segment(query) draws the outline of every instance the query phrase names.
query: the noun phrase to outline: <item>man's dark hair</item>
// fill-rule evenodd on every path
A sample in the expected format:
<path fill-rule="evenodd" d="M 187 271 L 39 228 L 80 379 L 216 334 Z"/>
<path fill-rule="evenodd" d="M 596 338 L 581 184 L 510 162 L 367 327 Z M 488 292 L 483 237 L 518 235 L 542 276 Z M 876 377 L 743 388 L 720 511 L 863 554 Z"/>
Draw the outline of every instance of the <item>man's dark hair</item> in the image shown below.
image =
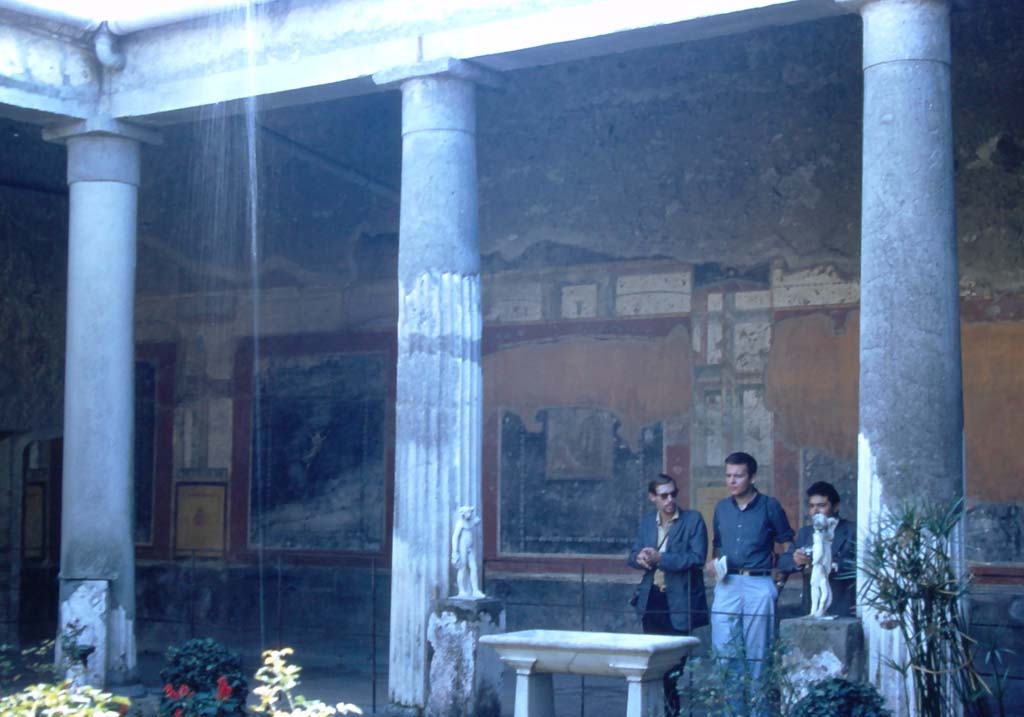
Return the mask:
<path fill-rule="evenodd" d="M 837 505 L 840 501 L 840 497 L 834 486 L 827 482 L 823 481 L 818 481 L 813 484 L 805 491 L 808 498 L 816 495 L 826 497 L 833 506 Z"/>
<path fill-rule="evenodd" d="M 758 466 L 755 458 L 749 454 L 744 452 L 734 452 L 727 456 L 724 462 L 727 465 L 746 465 L 749 477 L 756 475 Z"/>
<path fill-rule="evenodd" d="M 649 493 L 656 495 L 659 486 L 671 483 L 674 489 L 679 489 L 673 477 L 667 474 L 659 473 L 657 477 L 649 482 L 648 489 Z"/>

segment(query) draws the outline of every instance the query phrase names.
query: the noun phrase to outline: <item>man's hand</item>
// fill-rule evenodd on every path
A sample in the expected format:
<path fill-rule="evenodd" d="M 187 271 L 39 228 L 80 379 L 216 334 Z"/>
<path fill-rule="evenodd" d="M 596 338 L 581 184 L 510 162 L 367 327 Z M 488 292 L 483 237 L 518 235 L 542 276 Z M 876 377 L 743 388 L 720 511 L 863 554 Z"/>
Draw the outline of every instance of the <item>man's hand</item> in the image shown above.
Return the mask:
<path fill-rule="evenodd" d="M 704 573 L 707 580 L 713 581 L 717 581 L 717 573 L 715 569 L 714 563 L 714 559 L 707 561 L 704 567 Z"/>
<path fill-rule="evenodd" d="M 794 562 L 798 567 L 802 568 L 812 563 L 812 557 L 806 554 L 802 548 L 799 548 L 793 551 L 793 558 Z"/>
<path fill-rule="evenodd" d="M 652 569 L 660 559 L 660 553 L 652 547 L 645 547 L 637 555 L 636 562 L 642 567 L 646 569 Z"/>

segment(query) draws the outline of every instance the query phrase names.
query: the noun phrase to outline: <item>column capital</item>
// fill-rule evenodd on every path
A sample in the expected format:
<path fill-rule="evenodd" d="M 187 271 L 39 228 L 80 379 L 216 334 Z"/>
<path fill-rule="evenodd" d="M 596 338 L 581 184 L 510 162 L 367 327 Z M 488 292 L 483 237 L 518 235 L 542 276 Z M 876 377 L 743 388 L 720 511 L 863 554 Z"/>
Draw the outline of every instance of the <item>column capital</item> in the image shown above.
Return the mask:
<path fill-rule="evenodd" d="M 407 80 L 436 76 L 446 76 L 493 88 L 501 88 L 504 84 L 504 78 L 497 72 L 477 63 L 450 57 L 446 57 L 426 61 L 415 64 L 396 67 L 372 74 L 373 82 L 379 86 L 399 86 Z"/>
<path fill-rule="evenodd" d="M 952 0 L 836 0 L 837 5 L 859 13 L 863 20 L 863 69 L 890 62 L 936 62 L 949 65 L 951 61 L 949 14 Z"/>
<path fill-rule="evenodd" d="M 66 141 L 72 138 L 84 136 L 105 136 L 131 140 L 146 144 L 159 145 L 163 142 L 161 134 L 155 130 L 126 122 L 118 119 L 104 116 L 94 116 L 64 124 L 58 125 L 44 129 L 42 134 L 44 140 L 57 143 Z"/>
<path fill-rule="evenodd" d="M 140 147 L 142 143 L 160 144 L 163 140 L 158 132 L 107 117 L 94 117 L 43 130 L 44 140 L 67 144 L 67 181 L 69 185 L 79 182 L 115 182 L 138 186 L 140 179 Z"/>
<path fill-rule="evenodd" d="M 836 5 L 840 8 L 852 12 L 859 12 L 867 6 L 880 4 L 897 5 L 955 5 L 960 6 L 968 3 L 971 0 L 833 0 Z"/>

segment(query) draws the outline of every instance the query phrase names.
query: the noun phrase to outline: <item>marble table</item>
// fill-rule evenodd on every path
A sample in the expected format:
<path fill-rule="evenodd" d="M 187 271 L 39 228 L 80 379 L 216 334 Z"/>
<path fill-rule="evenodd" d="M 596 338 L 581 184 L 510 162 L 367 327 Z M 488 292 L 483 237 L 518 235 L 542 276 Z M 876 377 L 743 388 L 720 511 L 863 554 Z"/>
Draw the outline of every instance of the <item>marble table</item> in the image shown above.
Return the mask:
<path fill-rule="evenodd" d="M 625 677 L 627 683 L 627 717 L 663 717 L 662 675 L 699 644 L 697 637 L 667 636 L 556 630 L 528 630 L 510 633 L 481 636 L 479 643 L 494 648 L 503 662 L 517 671 L 514 717 L 554 717 L 552 673 Z"/>

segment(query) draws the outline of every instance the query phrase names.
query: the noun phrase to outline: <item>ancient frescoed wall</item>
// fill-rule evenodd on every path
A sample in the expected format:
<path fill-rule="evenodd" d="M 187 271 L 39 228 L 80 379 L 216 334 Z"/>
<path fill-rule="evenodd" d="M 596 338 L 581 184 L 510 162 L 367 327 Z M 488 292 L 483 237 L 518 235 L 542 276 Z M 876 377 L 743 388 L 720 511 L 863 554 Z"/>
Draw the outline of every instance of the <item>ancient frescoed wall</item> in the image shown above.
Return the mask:
<path fill-rule="evenodd" d="M 41 143 L 37 128 L 0 118 L 0 267 L 0 414 L 0 431 L 59 430 L 62 419 L 63 356 L 67 258 L 67 191 L 63 181 L 64 153 L 60 147 Z"/>
<path fill-rule="evenodd" d="M 621 556 L 623 546 L 631 543 L 647 483 L 664 470 L 664 454 L 686 444 L 686 432 L 671 427 L 686 426 L 690 402 L 690 339 L 686 320 L 586 323 L 581 326 L 568 322 L 519 332 L 497 329 L 490 333 L 484 363 L 486 457 L 489 480 L 497 494 L 495 555 L 548 555 Z M 669 286 L 678 275 L 663 276 Z"/>
<path fill-rule="evenodd" d="M 64 321 L 67 250 L 67 193 L 62 181 L 63 151 L 55 145 L 39 146 L 38 129 L 0 118 L 0 320 L 0 642 L 17 642 L 22 589 L 34 576 L 22 576 L 23 553 L 27 548 L 20 514 L 26 509 L 39 512 L 54 492 L 38 480 L 25 491 L 25 447 L 31 437 L 48 438 L 59 434 L 62 426 Z M 46 525 L 40 519 L 38 529 L 28 532 L 30 541 L 45 539 Z M 35 149 L 29 153 L 16 152 L 28 140 Z"/>

